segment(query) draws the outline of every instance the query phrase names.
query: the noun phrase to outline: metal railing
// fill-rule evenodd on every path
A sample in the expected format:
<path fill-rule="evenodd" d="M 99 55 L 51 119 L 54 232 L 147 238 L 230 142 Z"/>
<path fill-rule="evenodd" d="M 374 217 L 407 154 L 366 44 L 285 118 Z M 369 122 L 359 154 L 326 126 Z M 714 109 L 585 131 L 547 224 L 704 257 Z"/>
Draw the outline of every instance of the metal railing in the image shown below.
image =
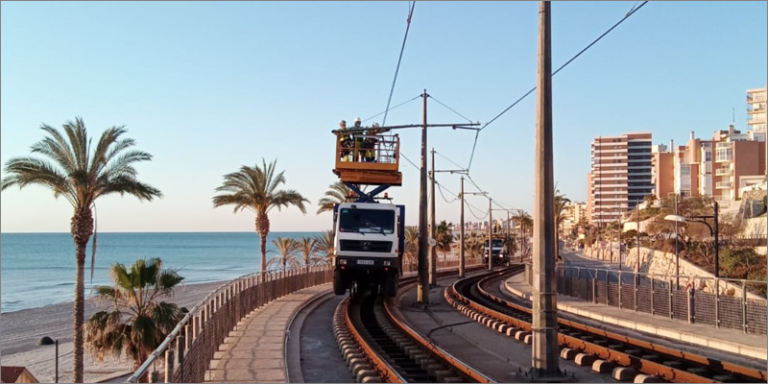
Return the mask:
<path fill-rule="evenodd" d="M 680 276 L 678 288 L 675 276 L 644 274 L 624 271 L 557 266 L 557 293 L 597 304 L 603 304 L 653 315 L 721 328 L 737 329 L 749 334 L 767 334 L 768 310 L 765 297 L 767 281 Z"/>
<path fill-rule="evenodd" d="M 150 372 L 152 366 L 158 361 L 162 361 L 165 373 L 164 382 L 189 382 L 198 383 L 206 381 L 211 361 L 225 339 L 243 318 L 255 309 L 279 298 L 308 287 L 332 282 L 332 266 L 312 266 L 307 273 L 306 266 L 284 272 L 271 272 L 266 274 L 262 280 L 262 274 L 251 274 L 225 283 L 192 308 L 162 343 L 126 382 L 137 382 L 143 379 L 145 375 L 155 376 L 157 372 Z"/>
<path fill-rule="evenodd" d="M 342 162 L 361 162 L 385 164 L 397 164 L 399 159 L 399 139 L 398 135 L 388 135 L 378 134 L 358 135 L 354 136 L 347 134 L 345 135 L 339 134 L 337 144 L 337 157 Z"/>

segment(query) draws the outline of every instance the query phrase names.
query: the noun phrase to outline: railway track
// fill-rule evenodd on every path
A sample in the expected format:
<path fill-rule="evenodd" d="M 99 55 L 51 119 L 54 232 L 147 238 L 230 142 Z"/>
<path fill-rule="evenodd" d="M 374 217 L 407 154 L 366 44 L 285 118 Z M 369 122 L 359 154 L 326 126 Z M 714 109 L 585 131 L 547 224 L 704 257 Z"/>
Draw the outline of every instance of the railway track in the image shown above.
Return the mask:
<path fill-rule="evenodd" d="M 473 369 L 437 346 L 433 345 L 406 324 L 399 320 L 390 307 L 390 300 L 369 291 L 360 291 L 344 299 L 337 308 L 334 317 L 334 331 L 345 361 L 358 382 L 415 382 L 443 382 L 447 383 L 468 382 L 488 383 L 493 381 Z M 417 283 L 415 278 L 401 279 L 400 293 L 404 291 L 403 287 Z M 455 271 L 437 273 L 440 277 L 455 274 Z"/>
<path fill-rule="evenodd" d="M 633 338 L 564 319 L 558 319 L 559 330 L 558 341 L 561 347 L 560 355 L 562 359 L 573 360 L 577 365 L 591 366 L 593 371 L 611 374 L 613 378 L 621 381 L 648 382 L 766 382 L 766 372 L 732 363 L 722 361 Z M 531 328 L 531 309 L 508 301 L 494 295 L 484 288 L 512 274 L 522 272 L 524 266 L 516 266 L 506 270 L 463 279 L 446 288 L 444 295 L 447 301 L 462 313 L 487 326 L 527 344 L 532 341 Z"/>

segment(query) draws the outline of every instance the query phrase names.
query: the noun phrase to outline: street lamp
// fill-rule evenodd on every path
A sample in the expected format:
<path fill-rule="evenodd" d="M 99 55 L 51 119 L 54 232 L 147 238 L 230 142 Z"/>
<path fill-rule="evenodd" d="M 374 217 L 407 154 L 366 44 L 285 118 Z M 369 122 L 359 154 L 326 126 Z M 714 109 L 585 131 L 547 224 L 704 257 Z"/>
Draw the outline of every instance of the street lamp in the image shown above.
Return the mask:
<path fill-rule="evenodd" d="M 693 222 L 700 222 L 705 224 L 710 230 L 711 235 L 714 237 L 715 247 L 715 269 L 714 274 L 715 278 L 719 278 L 719 246 L 718 217 L 719 205 L 715 200 L 714 205 L 714 211 L 713 215 L 703 215 L 687 217 L 679 215 L 669 215 L 665 216 L 665 220 L 669 221 L 682 223 Z M 705 219 L 714 219 L 714 227 L 709 224 Z"/>
<path fill-rule="evenodd" d="M 38 341 L 38 345 L 46 345 L 55 344 L 55 383 L 59 383 L 59 343 L 58 339 L 52 339 L 46 336 L 42 338 Z"/>

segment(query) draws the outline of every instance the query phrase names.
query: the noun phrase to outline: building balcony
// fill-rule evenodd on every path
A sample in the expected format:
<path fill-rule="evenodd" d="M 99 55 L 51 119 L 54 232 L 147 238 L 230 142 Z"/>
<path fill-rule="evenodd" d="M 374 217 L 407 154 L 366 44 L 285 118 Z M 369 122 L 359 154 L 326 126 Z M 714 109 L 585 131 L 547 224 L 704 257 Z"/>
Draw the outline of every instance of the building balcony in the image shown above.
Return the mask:
<path fill-rule="evenodd" d="M 766 101 L 766 96 L 763 94 L 747 94 L 747 103 L 752 103 Z"/>
<path fill-rule="evenodd" d="M 717 182 L 716 185 L 716 189 L 729 189 L 732 187 L 732 183 L 729 181 L 724 181 L 720 182 Z"/>
<path fill-rule="evenodd" d="M 748 106 L 747 110 L 748 114 L 752 114 L 757 113 L 766 112 L 766 105 L 764 104 L 760 104 L 757 106 Z"/>
<path fill-rule="evenodd" d="M 715 175 L 718 176 L 730 176 L 731 174 L 731 167 L 728 167 L 724 168 L 719 168 L 715 171 Z"/>

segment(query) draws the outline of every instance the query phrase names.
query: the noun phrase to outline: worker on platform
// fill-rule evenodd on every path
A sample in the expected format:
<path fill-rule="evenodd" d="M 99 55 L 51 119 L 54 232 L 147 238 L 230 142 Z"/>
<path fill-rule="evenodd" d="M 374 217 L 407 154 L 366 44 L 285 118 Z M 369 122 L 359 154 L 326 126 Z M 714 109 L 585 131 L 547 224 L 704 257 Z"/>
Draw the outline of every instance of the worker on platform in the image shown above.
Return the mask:
<path fill-rule="evenodd" d="M 347 131 L 346 122 L 345 120 L 341 120 L 339 124 L 339 131 L 341 131 L 339 138 L 341 146 L 341 160 L 347 162 L 345 161 L 350 161 L 351 149 L 353 143 L 351 137 Z"/>
<path fill-rule="evenodd" d="M 376 162 L 376 149 L 375 151 L 377 141 L 378 127 L 379 127 L 377 123 L 374 123 L 372 127 L 368 129 L 364 137 L 363 145 L 364 153 L 364 158 L 365 162 Z"/>

